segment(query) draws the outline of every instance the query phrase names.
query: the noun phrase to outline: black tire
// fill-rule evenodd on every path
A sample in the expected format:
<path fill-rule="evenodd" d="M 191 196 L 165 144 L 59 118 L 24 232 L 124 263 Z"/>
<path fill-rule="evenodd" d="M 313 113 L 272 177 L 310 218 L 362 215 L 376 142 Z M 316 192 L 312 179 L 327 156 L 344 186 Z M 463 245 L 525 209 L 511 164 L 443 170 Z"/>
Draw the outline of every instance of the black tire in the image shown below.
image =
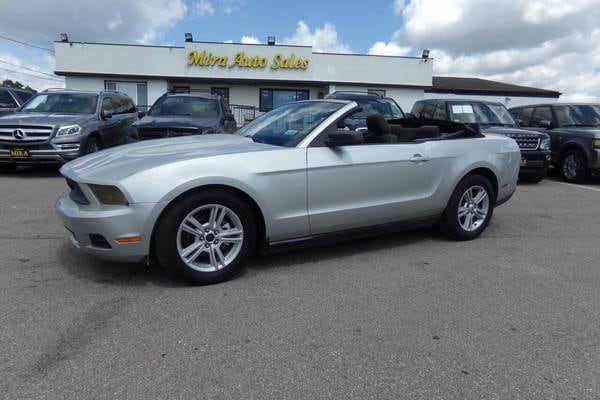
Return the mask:
<path fill-rule="evenodd" d="M 587 181 L 590 176 L 590 172 L 587 166 L 584 154 L 579 150 L 569 150 L 561 157 L 560 170 L 561 176 L 565 181 L 573 183 L 579 183 Z M 568 164 L 572 161 L 576 164 L 574 169 L 569 168 Z"/>
<path fill-rule="evenodd" d="M 101 150 L 102 149 L 102 145 L 100 141 L 96 136 L 92 136 L 88 141 L 86 145 L 85 154 L 89 154 L 94 153 Z"/>
<path fill-rule="evenodd" d="M 473 174 L 465 177 L 456 187 L 444 212 L 440 226 L 443 233 L 448 237 L 454 240 L 462 241 L 475 239 L 485 230 L 492 216 L 495 203 L 494 191 L 491 184 L 488 179 L 483 176 L 477 174 Z M 488 200 L 488 210 L 485 217 L 477 228 L 472 230 L 467 230 L 461 225 L 458 213 L 461 200 L 467 191 L 472 188 L 482 188 L 486 192 Z"/>
<path fill-rule="evenodd" d="M 202 285 L 218 283 L 230 279 L 241 271 L 245 262 L 250 256 L 254 250 L 256 241 L 257 229 L 256 221 L 250 207 L 233 193 L 225 190 L 215 190 L 208 193 L 199 192 L 186 195 L 167 208 L 160 219 L 153 240 L 153 247 L 156 258 L 162 267 L 171 274 L 193 285 Z M 243 229 L 243 238 L 240 250 L 233 260 L 227 265 L 215 271 L 200 271 L 193 268 L 183 261 L 178 250 L 178 233 L 180 225 L 189 214 L 200 207 L 212 204 L 223 206 L 233 211 L 240 221 Z"/>
<path fill-rule="evenodd" d="M 0 173 L 15 173 L 17 170 L 17 165 L 15 164 L 0 164 Z"/>

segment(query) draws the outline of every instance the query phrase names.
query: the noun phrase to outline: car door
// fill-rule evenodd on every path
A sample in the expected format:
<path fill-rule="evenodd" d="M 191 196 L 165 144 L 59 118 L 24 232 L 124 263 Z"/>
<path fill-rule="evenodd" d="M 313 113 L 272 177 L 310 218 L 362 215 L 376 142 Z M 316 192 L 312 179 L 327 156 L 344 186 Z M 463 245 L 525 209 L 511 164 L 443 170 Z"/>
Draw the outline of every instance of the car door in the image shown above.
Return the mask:
<path fill-rule="evenodd" d="M 116 107 L 117 103 L 112 95 L 107 95 L 102 99 L 101 106 L 101 121 L 99 130 L 101 135 L 102 145 L 105 147 L 110 147 L 117 144 L 117 139 L 119 135 L 119 131 L 122 120 L 120 116 L 118 115 Z"/>
<path fill-rule="evenodd" d="M 324 145 L 311 146 L 307 150 L 307 173 L 308 209 L 311 233 L 318 234 L 416 219 L 433 215 L 439 212 L 440 204 L 434 199 L 440 184 L 440 173 L 443 169 L 444 158 L 440 155 L 434 155 L 430 141 L 419 143 L 395 143 L 342 146 L 331 148 Z"/>

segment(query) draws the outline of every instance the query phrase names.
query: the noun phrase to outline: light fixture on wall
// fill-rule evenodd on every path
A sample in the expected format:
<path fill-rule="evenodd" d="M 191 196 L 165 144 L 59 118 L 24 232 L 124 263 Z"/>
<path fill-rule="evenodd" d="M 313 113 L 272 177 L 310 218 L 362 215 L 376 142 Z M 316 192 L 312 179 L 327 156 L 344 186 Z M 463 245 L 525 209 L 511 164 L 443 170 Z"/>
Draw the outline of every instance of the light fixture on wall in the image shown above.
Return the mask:
<path fill-rule="evenodd" d="M 267 41 L 268 45 L 275 45 L 276 40 L 275 36 L 268 36 L 268 40 Z"/>
<path fill-rule="evenodd" d="M 428 59 L 429 57 L 430 50 L 426 49 L 424 49 L 422 53 L 422 59 Z"/>
<path fill-rule="evenodd" d="M 67 33 L 60 33 L 60 41 L 63 42 L 69 42 L 68 36 Z"/>
<path fill-rule="evenodd" d="M 192 42 L 193 40 L 193 38 L 192 33 L 186 32 L 185 35 L 185 42 Z"/>

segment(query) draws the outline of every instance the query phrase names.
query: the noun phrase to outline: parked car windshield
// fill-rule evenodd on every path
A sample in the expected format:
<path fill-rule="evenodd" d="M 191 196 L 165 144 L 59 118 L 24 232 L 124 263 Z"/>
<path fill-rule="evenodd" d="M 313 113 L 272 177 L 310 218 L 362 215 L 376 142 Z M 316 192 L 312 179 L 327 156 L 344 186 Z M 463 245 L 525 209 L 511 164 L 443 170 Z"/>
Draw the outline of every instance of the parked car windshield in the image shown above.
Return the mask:
<path fill-rule="evenodd" d="M 76 114 L 92 114 L 96 112 L 98 95 L 86 93 L 44 93 L 33 96 L 19 111 L 31 113 L 53 113 Z"/>
<path fill-rule="evenodd" d="M 186 116 L 200 118 L 219 117 L 219 104 L 217 100 L 209 98 L 182 96 L 166 96 L 159 99 L 152 107 L 149 113 L 152 116 Z"/>
<path fill-rule="evenodd" d="M 389 99 L 378 99 L 366 98 L 364 99 L 353 99 L 363 110 L 352 117 L 355 118 L 365 118 L 376 113 L 383 115 L 387 119 L 405 118 L 402 110 L 398 107 L 396 103 Z"/>
<path fill-rule="evenodd" d="M 600 126 L 600 105 L 560 105 L 555 107 L 556 116 L 559 126 Z"/>
<path fill-rule="evenodd" d="M 344 105 L 343 103 L 320 101 L 301 101 L 283 105 L 263 115 L 239 129 L 237 133 L 244 136 L 249 137 L 258 142 L 291 147 L 296 145 L 323 121 Z"/>
<path fill-rule="evenodd" d="M 516 126 L 516 123 L 506 108 L 502 105 L 498 104 L 476 103 L 465 103 L 451 102 L 449 106 L 450 119 L 455 122 L 468 123 L 477 123 L 483 125 Z"/>

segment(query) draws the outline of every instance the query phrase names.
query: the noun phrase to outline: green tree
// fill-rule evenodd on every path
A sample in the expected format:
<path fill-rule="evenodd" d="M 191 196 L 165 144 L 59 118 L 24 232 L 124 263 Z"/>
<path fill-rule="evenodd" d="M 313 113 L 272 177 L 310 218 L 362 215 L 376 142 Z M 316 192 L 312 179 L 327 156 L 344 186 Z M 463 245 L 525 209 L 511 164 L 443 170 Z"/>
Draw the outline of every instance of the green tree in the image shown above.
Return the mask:
<path fill-rule="evenodd" d="M 21 89 L 30 91 L 34 93 L 37 93 L 37 91 L 29 86 L 25 86 L 21 83 L 17 81 L 13 81 L 9 79 L 5 79 L 0 85 L 6 87 L 16 89 Z"/>

